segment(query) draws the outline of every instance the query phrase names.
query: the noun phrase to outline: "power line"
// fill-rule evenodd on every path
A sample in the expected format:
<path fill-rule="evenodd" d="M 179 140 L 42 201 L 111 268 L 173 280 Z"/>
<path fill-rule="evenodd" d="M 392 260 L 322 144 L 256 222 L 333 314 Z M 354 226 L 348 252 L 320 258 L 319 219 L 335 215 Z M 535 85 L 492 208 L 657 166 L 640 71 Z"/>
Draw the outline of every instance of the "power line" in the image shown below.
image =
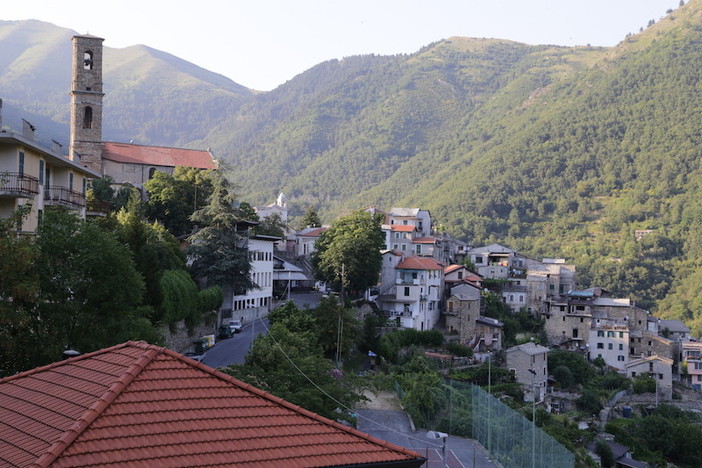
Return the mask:
<path fill-rule="evenodd" d="M 441 445 L 437 444 L 405 434 L 383 425 L 357 413 L 351 408 L 348 407 L 330 395 L 322 388 L 318 385 L 298 367 L 288 355 L 277 340 L 275 338 L 261 318 L 259 320 L 268 334 L 266 336 L 270 336 L 276 346 L 288 361 L 295 369 L 302 376 L 324 395 L 340 407 L 349 412 L 355 414 L 359 417 L 382 428 L 383 429 L 393 433 L 407 437 L 409 439 L 417 441 L 437 447 L 441 447 Z"/>

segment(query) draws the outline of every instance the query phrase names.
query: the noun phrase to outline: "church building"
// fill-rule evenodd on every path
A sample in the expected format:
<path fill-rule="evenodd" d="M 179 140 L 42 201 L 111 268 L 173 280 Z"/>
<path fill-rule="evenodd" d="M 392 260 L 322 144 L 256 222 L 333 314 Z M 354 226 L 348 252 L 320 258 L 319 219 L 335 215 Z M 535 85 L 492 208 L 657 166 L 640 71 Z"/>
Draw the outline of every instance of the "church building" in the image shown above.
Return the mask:
<path fill-rule="evenodd" d="M 209 151 L 157 146 L 140 145 L 129 143 L 103 142 L 102 137 L 103 113 L 103 86 L 102 73 L 103 55 L 102 38 L 89 35 L 75 35 L 73 39 L 73 51 L 69 159 L 95 172 L 112 178 L 114 184 L 135 186 L 141 190 L 144 183 L 151 179 L 156 171 L 172 174 L 176 167 L 187 167 L 203 169 L 213 169 L 217 167 L 212 155 Z"/>

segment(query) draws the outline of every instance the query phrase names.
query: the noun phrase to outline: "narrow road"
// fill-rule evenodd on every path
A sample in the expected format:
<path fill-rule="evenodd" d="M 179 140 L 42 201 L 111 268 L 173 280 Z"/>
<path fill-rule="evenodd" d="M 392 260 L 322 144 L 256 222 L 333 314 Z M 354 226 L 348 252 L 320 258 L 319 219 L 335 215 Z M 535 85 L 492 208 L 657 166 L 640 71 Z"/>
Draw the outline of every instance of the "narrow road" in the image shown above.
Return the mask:
<path fill-rule="evenodd" d="M 246 355 L 250 348 L 253 341 L 258 334 L 265 335 L 269 325 L 267 317 L 245 324 L 241 332 L 228 339 L 222 340 L 216 343 L 214 347 L 207 351 L 201 362 L 214 368 L 225 367 L 235 364 L 243 364 Z"/>

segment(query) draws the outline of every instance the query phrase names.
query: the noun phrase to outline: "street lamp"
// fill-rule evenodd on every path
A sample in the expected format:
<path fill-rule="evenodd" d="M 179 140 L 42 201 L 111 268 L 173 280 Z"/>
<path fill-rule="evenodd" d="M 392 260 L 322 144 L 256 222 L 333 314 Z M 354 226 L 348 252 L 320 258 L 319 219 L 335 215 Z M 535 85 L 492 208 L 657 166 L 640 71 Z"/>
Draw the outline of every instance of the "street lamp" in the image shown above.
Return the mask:
<path fill-rule="evenodd" d="M 441 439 L 443 440 L 442 453 L 442 463 L 445 468 L 446 466 L 446 457 L 445 455 L 446 441 L 448 434 L 442 432 L 434 431 L 429 431 L 426 435 L 427 438 L 432 440 Z"/>

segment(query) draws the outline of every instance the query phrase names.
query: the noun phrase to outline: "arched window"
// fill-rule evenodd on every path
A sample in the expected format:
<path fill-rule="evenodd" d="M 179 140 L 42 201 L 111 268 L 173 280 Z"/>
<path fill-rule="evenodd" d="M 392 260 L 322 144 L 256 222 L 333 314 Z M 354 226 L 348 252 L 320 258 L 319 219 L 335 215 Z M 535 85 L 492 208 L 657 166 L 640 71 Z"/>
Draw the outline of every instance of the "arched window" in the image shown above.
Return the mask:
<path fill-rule="evenodd" d="M 91 129 L 92 127 L 93 114 L 92 109 L 90 106 L 86 106 L 84 110 L 83 127 L 85 129 Z"/>
<path fill-rule="evenodd" d="M 85 51 L 84 54 L 84 61 L 83 65 L 85 70 L 92 70 L 93 68 L 93 55 L 92 51 Z"/>

